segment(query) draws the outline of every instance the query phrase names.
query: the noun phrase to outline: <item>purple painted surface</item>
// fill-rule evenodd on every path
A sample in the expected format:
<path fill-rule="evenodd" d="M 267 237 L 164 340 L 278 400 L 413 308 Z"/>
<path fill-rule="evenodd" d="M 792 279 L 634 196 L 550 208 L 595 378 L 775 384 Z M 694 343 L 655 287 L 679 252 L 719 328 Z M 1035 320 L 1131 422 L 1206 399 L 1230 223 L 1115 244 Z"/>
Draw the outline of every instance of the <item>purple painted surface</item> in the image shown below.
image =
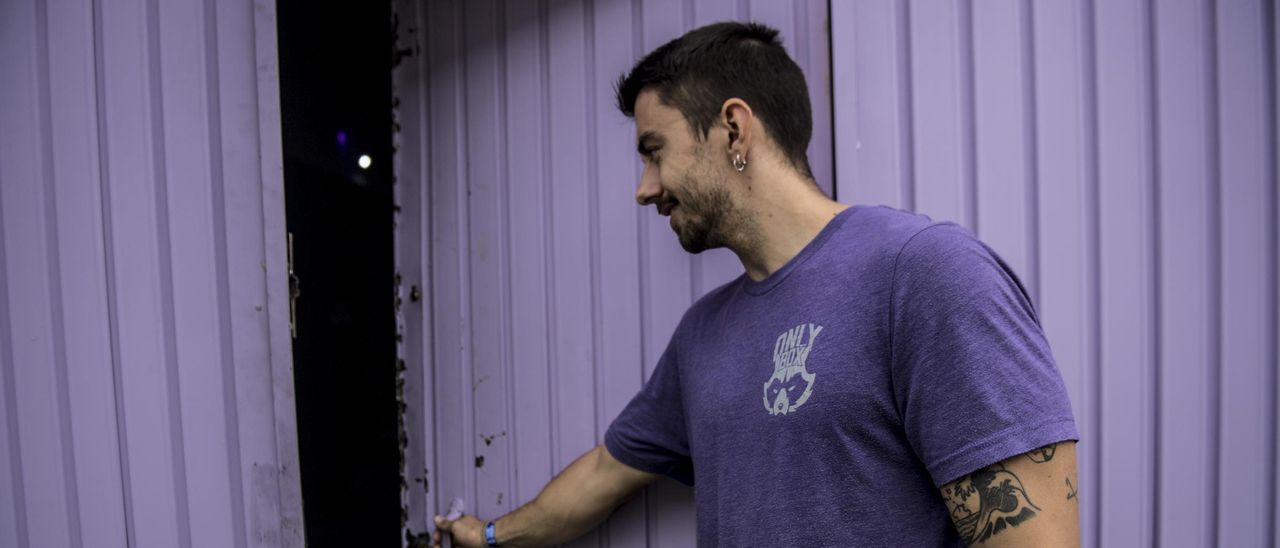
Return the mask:
<path fill-rule="evenodd" d="M 247 2 L 46 1 L 26 0 L 0 4 L 0 217 L 0 465 L 0 546 L 302 546 L 285 276 L 284 232 L 273 4 Z"/>
<path fill-rule="evenodd" d="M 900 205 L 971 226 L 1017 269 L 1034 298 L 1072 398 L 1082 437 L 1080 454 L 1083 539 L 1086 545 L 1276 546 L 1277 538 L 1277 282 L 1277 148 L 1275 7 L 1271 2 L 1187 0 L 1165 2 L 1074 0 L 940 3 L 836 0 L 832 5 L 837 187 L 843 201 Z"/>
<path fill-rule="evenodd" d="M 735 256 L 722 250 L 693 258 L 683 252 L 663 220 L 635 205 L 633 194 L 640 167 L 634 152 L 634 126 L 614 106 L 612 82 L 645 52 L 697 25 L 732 18 L 754 18 L 780 27 L 787 46 L 806 70 L 815 100 L 815 136 L 810 150 L 816 177 L 829 190 L 832 170 L 825 2 L 676 1 L 487 1 L 397 2 L 400 47 L 415 52 L 397 67 L 397 200 L 401 207 L 396 238 L 403 297 L 415 285 L 424 289 L 424 300 L 403 308 L 407 446 L 406 453 L 408 529 L 423 532 L 429 516 L 443 511 L 455 496 L 466 500 L 470 512 L 496 517 L 532 499 L 553 475 L 600 441 L 605 428 L 642 385 L 682 313 L 697 297 L 742 272 Z M 691 490 L 665 480 L 621 508 L 610 521 L 572 545 L 587 546 L 688 545 L 694 530 Z"/>

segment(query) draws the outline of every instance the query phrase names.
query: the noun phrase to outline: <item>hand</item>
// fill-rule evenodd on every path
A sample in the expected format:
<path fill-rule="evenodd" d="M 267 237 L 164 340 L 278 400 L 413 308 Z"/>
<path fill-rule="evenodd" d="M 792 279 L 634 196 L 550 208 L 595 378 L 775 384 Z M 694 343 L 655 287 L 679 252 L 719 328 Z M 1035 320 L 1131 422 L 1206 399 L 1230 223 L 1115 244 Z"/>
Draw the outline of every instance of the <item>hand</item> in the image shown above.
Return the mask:
<path fill-rule="evenodd" d="M 466 548 L 482 548 L 486 546 L 483 535 L 485 523 L 470 515 L 463 515 L 457 519 L 451 521 L 441 516 L 434 516 L 436 529 L 432 534 L 432 548 L 438 548 L 442 546 L 442 534 L 447 533 L 451 535 L 455 547 Z"/>

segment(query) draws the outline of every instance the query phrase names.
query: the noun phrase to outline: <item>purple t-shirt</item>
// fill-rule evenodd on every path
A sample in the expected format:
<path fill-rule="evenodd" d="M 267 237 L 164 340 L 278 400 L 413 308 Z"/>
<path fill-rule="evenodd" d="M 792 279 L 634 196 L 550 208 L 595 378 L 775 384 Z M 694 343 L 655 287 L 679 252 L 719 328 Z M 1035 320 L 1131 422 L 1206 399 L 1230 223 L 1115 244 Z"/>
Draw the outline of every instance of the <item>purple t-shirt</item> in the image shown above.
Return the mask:
<path fill-rule="evenodd" d="M 743 276 L 709 293 L 687 311 L 646 385 L 609 427 L 604 441 L 612 456 L 633 468 L 667 475 L 694 486 L 700 546 L 963 546 L 937 488 L 974 470 L 1051 443 L 1078 438 L 1065 388 L 1026 292 L 1009 267 L 965 228 L 892 208 L 855 206 L 840 213 L 792 261 L 759 283 Z"/>

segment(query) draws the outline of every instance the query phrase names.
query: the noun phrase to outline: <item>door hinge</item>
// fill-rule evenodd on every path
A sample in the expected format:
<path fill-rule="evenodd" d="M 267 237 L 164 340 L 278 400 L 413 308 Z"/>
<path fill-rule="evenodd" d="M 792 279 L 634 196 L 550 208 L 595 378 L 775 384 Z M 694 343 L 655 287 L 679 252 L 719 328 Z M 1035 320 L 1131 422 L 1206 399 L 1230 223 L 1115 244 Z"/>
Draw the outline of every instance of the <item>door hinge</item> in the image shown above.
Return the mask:
<path fill-rule="evenodd" d="M 293 241 L 293 235 L 290 231 L 287 235 L 288 255 L 289 297 L 289 324 L 292 339 L 297 337 L 297 326 L 296 303 L 297 298 L 300 294 L 300 281 L 294 270 Z"/>

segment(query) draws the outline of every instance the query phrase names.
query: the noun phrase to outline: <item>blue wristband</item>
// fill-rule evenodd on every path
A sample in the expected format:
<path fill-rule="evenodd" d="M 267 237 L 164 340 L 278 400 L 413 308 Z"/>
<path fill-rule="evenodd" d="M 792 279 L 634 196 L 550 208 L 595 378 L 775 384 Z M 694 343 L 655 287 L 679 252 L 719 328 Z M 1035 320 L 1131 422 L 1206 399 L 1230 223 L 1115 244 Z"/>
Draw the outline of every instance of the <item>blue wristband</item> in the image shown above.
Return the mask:
<path fill-rule="evenodd" d="M 491 521 L 486 524 L 484 531 L 484 535 L 487 546 L 494 547 L 498 546 L 495 533 L 495 523 Z"/>

